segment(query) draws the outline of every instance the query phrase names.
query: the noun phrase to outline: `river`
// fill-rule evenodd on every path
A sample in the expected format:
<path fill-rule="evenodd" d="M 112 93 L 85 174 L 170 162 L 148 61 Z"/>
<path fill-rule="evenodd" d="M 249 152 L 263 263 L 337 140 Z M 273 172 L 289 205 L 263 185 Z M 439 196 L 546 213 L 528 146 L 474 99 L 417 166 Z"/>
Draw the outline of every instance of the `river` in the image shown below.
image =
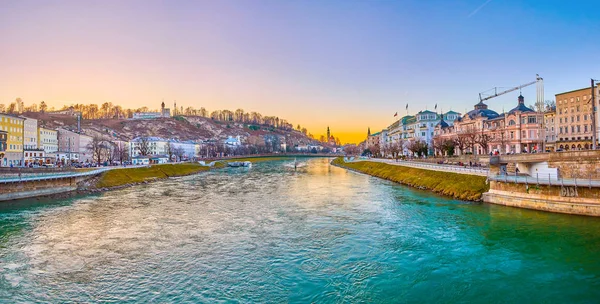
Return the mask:
<path fill-rule="evenodd" d="M 255 164 L 253 168 L 230 168 L 98 194 L 59 200 L 40 199 L 0 204 L 0 302 L 158 302 L 337 303 L 341 302 L 450 303 L 460 302 L 479 303 L 576 303 L 597 302 L 600 296 L 600 218 L 556 214 L 453 200 L 331 166 L 326 159 L 312 159 L 297 172 L 285 166 L 286 161 L 274 161 Z"/>

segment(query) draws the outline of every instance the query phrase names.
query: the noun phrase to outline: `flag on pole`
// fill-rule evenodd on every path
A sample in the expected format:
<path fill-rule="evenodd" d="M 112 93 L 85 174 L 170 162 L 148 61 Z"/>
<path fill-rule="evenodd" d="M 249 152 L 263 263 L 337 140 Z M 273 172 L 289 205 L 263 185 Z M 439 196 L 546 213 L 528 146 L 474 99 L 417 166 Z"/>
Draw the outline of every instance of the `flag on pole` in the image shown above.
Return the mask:
<path fill-rule="evenodd" d="M 434 108 L 437 110 L 437 103 L 436 103 Z"/>
<path fill-rule="evenodd" d="M 408 108 L 408 104 L 406 104 L 406 111 Z"/>
<path fill-rule="evenodd" d="M 394 115 L 395 118 L 398 114 L 397 111 Z"/>

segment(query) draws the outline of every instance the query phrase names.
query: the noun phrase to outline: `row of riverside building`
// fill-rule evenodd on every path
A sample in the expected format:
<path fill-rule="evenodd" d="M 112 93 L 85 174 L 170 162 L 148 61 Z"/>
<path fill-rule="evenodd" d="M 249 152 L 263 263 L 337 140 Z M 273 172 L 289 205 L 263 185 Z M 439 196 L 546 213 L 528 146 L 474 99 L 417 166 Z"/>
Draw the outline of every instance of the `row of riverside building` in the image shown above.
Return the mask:
<path fill-rule="evenodd" d="M 598 115 L 593 116 L 592 106 L 592 87 L 556 94 L 556 104 L 537 111 L 526 106 L 524 97 L 519 94 L 515 107 L 502 114 L 488 108 L 487 104 L 480 102 L 474 105 L 474 109 L 464 114 L 451 111 L 444 113 L 437 113 L 427 110 L 402 117 L 380 132 L 369 135 L 365 143 L 366 149 L 377 145 L 381 148 L 397 145 L 401 154 L 412 155 L 410 148 L 412 142 L 421 141 L 428 145 L 428 155 L 495 154 L 504 154 L 561 151 L 593 149 L 592 141 L 595 133 L 597 145 L 600 137 L 600 121 Z M 600 88 L 593 87 L 596 106 L 600 95 Z M 390 149 L 381 149 L 382 152 Z"/>
<path fill-rule="evenodd" d="M 76 131 L 69 130 L 65 128 L 51 129 L 40 126 L 37 119 L 10 114 L 0 113 L 0 167 L 16 167 L 34 165 L 60 164 L 94 162 L 94 155 L 90 148 L 93 137 Z M 181 150 L 183 159 L 190 159 L 197 155 L 201 145 L 192 141 L 180 141 L 155 137 L 147 137 L 148 152 L 153 155 L 164 155 L 158 158 L 162 161 L 167 153 L 167 147 L 170 143 L 171 148 Z M 127 149 L 128 156 L 140 158 L 139 151 L 136 147 L 141 138 L 136 138 L 129 142 L 115 140 L 110 142 L 111 148 Z M 224 144 L 236 146 L 239 142 L 239 138 L 230 138 Z"/>

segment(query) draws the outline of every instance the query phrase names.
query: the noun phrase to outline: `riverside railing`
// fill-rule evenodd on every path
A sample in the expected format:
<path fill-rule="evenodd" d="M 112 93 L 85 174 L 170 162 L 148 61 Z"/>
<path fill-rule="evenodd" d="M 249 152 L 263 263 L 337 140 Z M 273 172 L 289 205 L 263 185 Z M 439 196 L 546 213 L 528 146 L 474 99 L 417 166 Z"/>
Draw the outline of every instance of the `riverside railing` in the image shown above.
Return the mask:
<path fill-rule="evenodd" d="M 110 168 L 102 168 L 81 172 L 65 172 L 49 174 L 50 173 L 29 174 L 27 175 L 23 174 L 20 176 L 14 174 L 8 177 L 6 176 L 0 176 L 0 183 L 14 183 L 32 181 L 50 180 L 57 179 L 78 177 L 91 176 L 99 174 L 105 171 L 110 170 Z"/>
<path fill-rule="evenodd" d="M 421 168 L 438 171 L 454 172 L 461 173 L 477 175 L 486 176 L 488 175 L 489 169 L 481 167 L 469 167 L 457 166 L 441 164 L 434 164 L 421 162 L 405 161 L 395 161 L 376 159 L 370 159 L 368 160 L 393 164 L 403 166 Z"/>
<path fill-rule="evenodd" d="M 509 183 L 532 185 L 543 185 L 558 186 L 581 187 L 600 187 L 600 180 L 595 180 L 590 177 L 588 178 L 559 178 L 555 176 L 542 174 L 536 174 L 535 176 L 521 175 L 513 175 L 502 174 L 498 175 L 488 176 L 488 180 Z"/>

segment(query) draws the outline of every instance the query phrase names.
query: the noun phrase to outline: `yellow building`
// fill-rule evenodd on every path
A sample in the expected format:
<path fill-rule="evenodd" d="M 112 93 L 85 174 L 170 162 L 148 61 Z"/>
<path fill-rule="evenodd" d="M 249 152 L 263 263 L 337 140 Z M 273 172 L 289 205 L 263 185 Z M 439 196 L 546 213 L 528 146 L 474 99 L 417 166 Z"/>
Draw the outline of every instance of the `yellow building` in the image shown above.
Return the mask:
<path fill-rule="evenodd" d="M 23 149 L 24 127 L 24 119 L 16 116 L 0 113 L 0 130 L 7 132 L 7 137 L 6 150 L 0 161 L 0 166 L 21 166 L 23 161 Z"/>
<path fill-rule="evenodd" d="M 556 124 L 557 135 L 556 148 L 564 150 L 584 150 L 591 149 L 593 145 L 592 141 L 594 130 L 592 105 L 591 102 L 592 92 L 590 87 L 580 89 L 562 93 L 556 94 L 556 113 L 555 122 L 558 120 Z M 596 92 L 600 92 L 596 86 Z"/>

